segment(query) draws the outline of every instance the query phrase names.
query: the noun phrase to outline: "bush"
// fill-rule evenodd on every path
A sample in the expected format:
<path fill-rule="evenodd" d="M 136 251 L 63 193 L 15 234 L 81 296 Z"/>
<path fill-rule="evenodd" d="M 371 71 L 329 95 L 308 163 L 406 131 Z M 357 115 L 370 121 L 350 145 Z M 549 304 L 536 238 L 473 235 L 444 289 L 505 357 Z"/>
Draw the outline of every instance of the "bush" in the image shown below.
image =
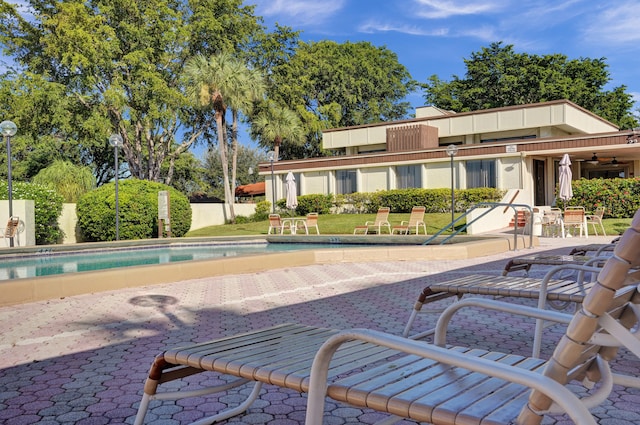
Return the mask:
<path fill-rule="evenodd" d="M 581 179 L 572 181 L 573 197 L 567 204 L 573 206 L 584 206 L 587 211 L 594 211 L 597 207 L 602 206 L 606 208 L 605 213 L 605 217 L 610 218 L 631 218 L 640 206 L 640 178 L 586 179 Z M 558 201 L 559 206 L 563 206 L 562 201 Z"/>
<path fill-rule="evenodd" d="M 390 207 L 393 213 L 409 213 L 414 206 L 426 206 L 426 213 L 439 213 L 451 211 L 451 189 L 434 189 L 408 188 L 373 192 L 375 193 L 357 193 L 344 195 L 344 202 L 353 204 L 355 212 L 376 213 L 379 207 L 386 206 Z M 505 191 L 493 188 L 473 188 L 475 189 L 454 190 L 455 200 L 455 211 L 461 212 L 480 202 L 499 202 L 504 195 Z"/>
<path fill-rule="evenodd" d="M 267 219 L 270 213 L 271 209 L 271 202 L 264 200 L 266 201 L 261 201 L 256 204 L 255 212 L 252 216 L 252 221 L 262 221 Z"/>
<path fill-rule="evenodd" d="M 119 182 L 119 235 L 121 240 L 142 239 L 158 237 L 158 191 L 169 191 L 170 201 L 170 220 L 172 236 L 177 237 L 184 236 L 190 228 L 192 215 L 191 208 L 187 197 L 174 188 L 160 183 L 143 180 L 130 179 Z M 109 183 L 83 195 L 79 200 L 76 207 L 78 223 L 81 233 L 81 239 L 85 241 L 106 241 L 115 240 L 115 183 Z"/>
<path fill-rule="evenodd" d="M 62 211 L 63 198 L 52 189 L 47 187 L 31 183 L 19 182 L 12 182 L 12 199 L 34 200 L 35 228 L 35 240 L 37 245 L 61 243 L 64 235 L 58 224 L 58 219 Z M 8 182 L 0 182 L 0 198 L 4 199 L 8 199 Z"/>

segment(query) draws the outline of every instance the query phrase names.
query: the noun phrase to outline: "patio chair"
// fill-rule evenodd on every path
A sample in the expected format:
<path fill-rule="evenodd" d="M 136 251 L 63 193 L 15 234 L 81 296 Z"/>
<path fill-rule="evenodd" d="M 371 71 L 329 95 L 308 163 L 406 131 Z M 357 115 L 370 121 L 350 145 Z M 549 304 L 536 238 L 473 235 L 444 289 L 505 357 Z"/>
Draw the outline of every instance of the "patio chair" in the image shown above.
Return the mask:
<path fill-rule="evenodd" d="M 614 384 L 640 388 L 640 378 L 613 373 L 608 366 L 622 345 L 640 357 L 637 329 L 638 279 L 629 269 L 640 266 L 640 211 L 631 225 L 598 276 L 597 282 L 584 299 L 583 307 L 567 320 L 567 314 L 524 306 L 518 308 L 533 317 L 570 323 L 549 360 L 473 348 L 447 346 L 442 342 L 449 310 L 438 323 L 438 345 L 367 329 L 335 330 L 288 324 L 164 351 L 153 360 L 134 424 L 141 425 L 152 400 L 172 400 L 188 397 L 201 397 L 251 382 L 255 385 L 244 402 L 197 422 L 206 423 L 222 420 L 244 412 L 259 395 L 263 382 L 308 394 L 305 425 L 323 424 L 324 404 L 327 397 L 348 405 L 372 409 L 417 421 L 441 425 L 470 424 L 539 424 L 546 414 L 566 414 L 575 424 L 590 425 L 597 423 L 589 410 L 606 400 Z M 206 371 L 219 373 L 218 386 L 210 388 L 194 388 L 189 385 L 174 385 L 175 392 L 156 392 L 161 384 Z M 510 304 L 492 300 L 484 300 L 497 310 L 510 308 Z M 585 386 L 577 390 L 579 381 Z M 589 396 L 580 398 L 584 391 Z M 602 385 L 592 386 L 598 380 Z"/>
<path fill-rule="evenodd" d="M 391 234 L 391 226 L 388 219 L 390 212 L 390 207 L 380 207 L 378 210 L 374 221 L 366 221 L 364 225 L 355 226 L 354 231 L 354 235 L 361 232 L 367 234 L 372 230 L 380 234 L 383 228 L 386 228 L 388 233 Z"/>
<path fill-rule="evenodd" d="M 565 236 L 572 234 L 567 232 L 577 229 L 579 230 L 579 236 L 582 237 L 584 231 L 585 237 L 588 237 L 588 231 L 586 222 L 585 213 L 584 207 L 567 207 L 564 212 L 563 217 L 563 232 Z"/>
<path fill-rule="evenodd" d="M 560 236 L 564 237 L 563 229 L 562 224 L 562 211 L 558 208 L 552 208 L 548 210 L 544 210 L 541 222 L 542 226 L 542 236 L 549 237 L 556 237 Z"/>
<path fill-rule="evenodd" d="M 269 223 L 268 234 L 271 234 L 272 230 L 273 230 L 275 234 L 284 234 L 284 231 L 287 230 L 291 232 L 292 228 L 291 229 L 291 224 L 289 220 L 283 220 L 279 214 L 269 214 Z"/>
<path fill-rule="evenodd" d="M 10 241 L 13 239 L 14 241 L 19 238 L 19 234 L 24 230 L 24 223 L 20 220 L 18 216 L 13 216 L 9 218 L 6 227 L 2 230 L 2 235 L 8 247 L 10 245 Z"/>
<path fill-rule="evenodd" d="M 309 234 L 309 228 L 315 228 L 316 234 L 320 234 L 318 223 L 318 213 L 308 213 L 304 220 L 296 220 L 296 224 L 298 229 L 304 229 L 305 234 Z"/>
<path fill-rule="evenodd" d="M 606 232 L 602 221 L 605 211 L 605 207 L 597 207 L 595 211 L 591 214 L 586 214 L 585 217 L 587 225 L 591 224 L 593 226 L 594 234 L 598 237 L 598 231 L 597 227 L 600 226 L 603 236 L 606 236 Z"/>
<path fill-rule="evenodd" d="M 425 235 L 427 235 L 426 225 L 424 221 L 424 216 L 427 209 L 423 206 L 414 206 L 412 210 L 408 221 L 401 221 L 400 225 L 396 225 L 392 226 L 392 233 L 398 232 L 400 234 L 410 234 L 413 228 L 415 230 L 416 235 L 419 234 L 419 229 L 422 228 Z"/>

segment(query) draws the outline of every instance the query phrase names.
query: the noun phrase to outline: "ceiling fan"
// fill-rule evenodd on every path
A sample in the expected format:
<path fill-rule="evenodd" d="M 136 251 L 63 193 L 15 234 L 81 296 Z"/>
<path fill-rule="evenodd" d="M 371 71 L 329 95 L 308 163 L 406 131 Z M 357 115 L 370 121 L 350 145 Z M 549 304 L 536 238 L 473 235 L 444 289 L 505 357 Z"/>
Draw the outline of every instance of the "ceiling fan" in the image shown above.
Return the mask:
<path fill-rule="evenodd" d="M 625 164 L 625 162 L 617 161 L 616 157 L 608 158 L 598 158 L 597 154 L 595 152 L 594 154 L 590 160 L 586 161 L 588 163 L 592 165 L 613 165 L 615 166 Z"/>

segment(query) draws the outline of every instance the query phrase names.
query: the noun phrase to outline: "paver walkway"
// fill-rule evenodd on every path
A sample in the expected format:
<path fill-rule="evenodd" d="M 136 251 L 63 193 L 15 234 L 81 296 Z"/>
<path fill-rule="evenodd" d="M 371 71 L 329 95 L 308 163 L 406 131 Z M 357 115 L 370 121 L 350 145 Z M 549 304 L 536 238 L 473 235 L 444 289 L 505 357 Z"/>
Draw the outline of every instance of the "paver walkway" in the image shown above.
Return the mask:
<path fill-rule="evenodd" d="M 279 269 L 260 273 L 216 277 L 100 293 L 0 308 L 0 424 L 109 424 L 132 423 L 150 363 L 162 347 L 201 341 L 285 322 L 292 322 L 336 328 L 367 327 L 400 334 L 413 304 L 426 278 L 442 280 L 467 272 L 500 274 L 509 257 L 545 251 L 568 253 L 569 247 L 586 243 L 609 242 L 612 237 L 582 239 L 542 239 L 539 247 L 468 260 L 364 263 L 347 263 Z M 506 350 L 527 354 L 531 351 L 531 322 L 512 316 L 475 312 L 461 315 L 453 326 L 450 342 Z M 262 396 L 247 413 L 222 423 L 283 425 L 304 423 L 305 396 L 267 385 Z M 244 388 L 218 396 L 154 405 L 147 416 L 147 424 L 183 424 L 199 418 L 246 393 Z M 618 388 L 612 399 L 597 410 L 604 424 L 640 424 L 640 390 Z M 328 424 L 373 423 L 382 417 L 376 413 L 328 403 Z M 635 358 L 623 353 L 616 367 L 636 374 L 640 365 Z M 208 378 L 203 374 L 189 378 L 193 386 Z M 536 267 L 531 274 L 542 277 L 545 268 Z M 560 333 L 549 328 L 549 341 Z"/>

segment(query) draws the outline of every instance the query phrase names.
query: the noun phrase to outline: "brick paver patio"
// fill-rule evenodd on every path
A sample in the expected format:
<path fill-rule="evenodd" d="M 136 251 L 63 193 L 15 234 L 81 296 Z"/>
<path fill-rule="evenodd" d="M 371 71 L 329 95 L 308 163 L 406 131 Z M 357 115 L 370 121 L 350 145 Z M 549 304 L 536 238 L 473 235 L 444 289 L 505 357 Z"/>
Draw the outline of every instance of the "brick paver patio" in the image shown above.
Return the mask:
<path fill-rule="evenodd" d="M 201 341 L 285 322 L 292 322 L 336 328 L 365 327 L 401 334 L 412 305 L 427 279 L 442 280 L 467 272 L 500 274 L 509 257 L 540 252 L 568 253 L 569 247 L 586 243 L 585 239 L 543 239 L 540 247 L 467 260 L 364 263 L 347 263 L 278 269 L 260 273 L 223 276 L 93 294 L 0 308 L 2 335 L 0 342 L 0 424 L 116 424 L 133 422 L 150 362 L 163 347 Z M 493 348 L 525 354 L 530 354 L 533 322 L 509 315 L 470 310 L 460 315 L 453 323 L 449 341 L 456 344 Z M 225 423 L 287 425 L 304 423 L 305 396 L 267 385 L 261 397 L 246 414 L 230 419 Z M 222 395 L 161 404 L 155 401 L 147 417 L 147 424 L 186 424 L 237 400 L 247 390 L 242 388 Z M 617 387 L 611 399 L 596 410 L 602 424 L 640 424 L 640 390 Z M 327 403 L 327 424 L 373 423 L 383 416 L 373 412 Z M 614 368 L 637 375 L 640 363 L 624 350 Z M 562 329 L 546 329 L 544 352 L 549 352 Z M 201 373 L 188 379 L 189 385 L 196 386 L 213 378 Z M 590 237 L 587 243 L 608 242 L 613 238 Z M 532 269 L 532 276 L 543 276 L 545 267 Z"/>

